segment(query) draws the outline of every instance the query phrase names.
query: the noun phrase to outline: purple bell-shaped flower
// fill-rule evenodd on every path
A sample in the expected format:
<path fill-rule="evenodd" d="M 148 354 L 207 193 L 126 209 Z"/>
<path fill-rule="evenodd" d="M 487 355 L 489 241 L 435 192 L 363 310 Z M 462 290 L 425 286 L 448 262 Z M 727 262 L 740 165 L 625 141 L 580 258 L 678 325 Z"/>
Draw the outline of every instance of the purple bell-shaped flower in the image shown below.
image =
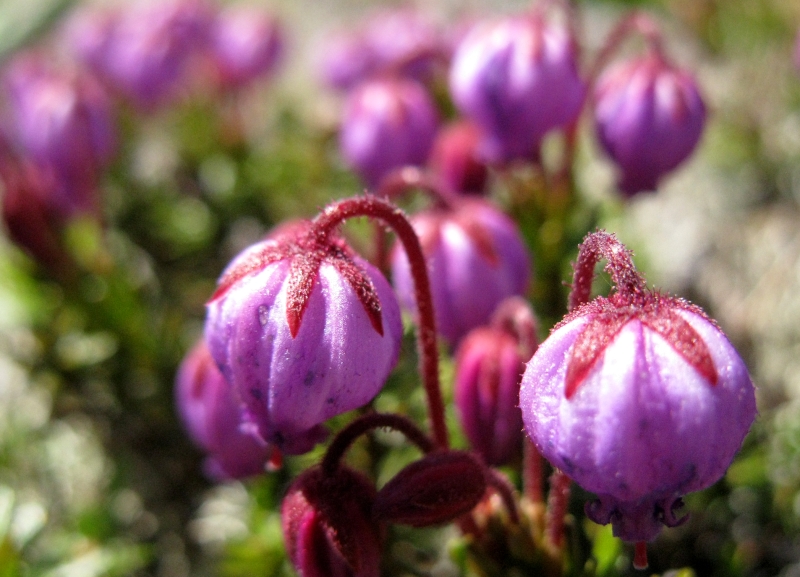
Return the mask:
<path fill-rule="evenodd" d="M 205 471 L 212 479 L 237 479 L 263 473 L 268 462 L 275 457 L 276 449 L 259 441 L 241 430 L 241 404 L 236 394 L 217 367 L 205 343 L 201 341 L 187 354 L 180 366 L 176 378 L 175 396 L 178 411 L 192 440 L 209 455 L 205 463 Z"/>
<path fill-rule="evenodd" d="M 350 28 L 332 33 L 320 44 L 318 66 L 321 79 L 330 87 L 347 91 L 370 78 L 382 75 L 394 75 L 424 81 L 429 77 L 437 62 L 443 60 L 445 50 L 440 32 L 437 27 L 424 12 L 406 7 L 405 8 L 381 10 L 375 13 L 354 30 Z"/>
<path fill-rule="evenodd" d="M 370 188 L 376 188 L 385 176 L 394 169 L 408 165 L 422 166 L 427 159 L 438 125 L 438 115 L 432 100 L 423 86 L 412 80 L 389 78 L 368 81 L 360 85 L 350 93 L 345 104 L 340 136 L 340 145 L 344 158 L 362 177 Z"/>
<path fill-rule="evenodd" d="M 586 88 L 578 73 L 573 40 L 566 27 L 546 22 L 542 14 L 534 13 L 476 25 L 461 42 L 454 55 L 450 75 L 450 88 L 455 103 L 461 113 L 476 122 L 484 132 L 482 152 L 487 160 L 494 162 L 506 162 L 516 159 L 528 160 L 538 158 L 539 145 L 547 132 L 566 125 L 575 119 L 581 108 Z"/>
<path fill-rule="evenodd" d="M 373 53 L 378 71 L 398 73 L 402 75 L 423 81 L 431 72 L 436 62 L 442 55 L 442 41 L 441 34 L 432 20 L 422 11 L 406 7 L 398 9 L 380 11 L 373 15 L 365 24 L 363 33 L 369 50 Z"/>
<path fill-rule="evenodd" d="M 684 161 L 696 147 L 704 128 L 706 110 L 694 80 L 689 73 L 670 65 L 658 49 L 651 49 L 650 54 L 616 65 L 602 75 L 598 81 L 594 96 L 594 113 L 598 137 L 602 146 L 619 168 L 621 175 L 619 181 L 620 190 L 627 196 L 656 188 L 661 177 Z"/>
<path fill-rule="evenodd" d="M 524 294 L 527 289 L 530 276 L 529 257 L 523 241 L 513 221 L 487 201 L 475 198 L 462 198 L 447 207 L 438 207 L 416 214 L 411 221 L 419 237 L 428 265 L 438 332 L 453 346 L 471 329 L 486 323 L 499 303 L 507 297 Z M 404 253 L 396 248 L 392 255 L 392 279 L 401 303 L 408 311 L 415 308 L 409 265 Z"/>
<path fill-rule="evenodd" d="M 31 159 L 41 170 L 51 174 L 55 187 L 49 201 L 51 206 L 66 216 L 96 211 L 95 188 L 100 171 L 109 163 L 116 150 L 116 130 L 111 104 L 104 90 L 90 77 L 75 70 L 57 71 L 47 64 L 44 55 L 31 53 L 19 56 L 12 61 L 3 78 L 8 97 L 10 133 L 26 157 Z"/>
<path fill-rule="evenodd" d="M 211 24 L 209 32 L 208 52 L 212 63 L 216 70 L 219 82 L 224 86 L 236 88 L 243 86 L 260 77 L 268 75 L 275 69 L 279 61 L 283 48 L 282 32 L 277 21 L 261 10 L 248 6 L 231 6 L 218 13 Z"/>
<path fill-rule="evenodd" d="M 724 475 L 756 416 L 755 390 L 744 363 L 718 326 L 699 308 L 683 300 L 649 290 L 633 266 L 630 254 L 614 236 L 600 231 L 588 236 L 582 245 L 576 266 L 570 312 L 552 331 L 528 364 L 521 384 L 520 401 L 526 431 L 544 457 L 598 499 L 585 507 L 589 517 L 600 524 L 612 523 L 615 536 L 637 543 L 637 557 L 642 566 L 643 542 L 655 539 L 662 525 L 673 526 L 684 520 L 675 515 L 684 494 L 710 486 Z M 600 257 L 605 258 L 617 291 L 588 302 L 594 266 Z"/>
<path fill-rule="evenodd" d="M 172 101 L 187 84 L 190 64 L 207 42 L 212 13 L 208 6 L 200 0 L 170 0 L 166 2 L 146 1 L 108 11 L 87 10 L 78 14 L 67 26 L 67 40 L 80 59 L 112 89 L 120 93 L 138 107 L 148 110 Z"/>
<path fill-rule="evenodd" d="M 317 64 L 318 74 L 322 82 L 329 87 L 342 91 L 348 91 L 374 73 L 377 65 L 375 56 L 369 48 L 363 35 L 346 31 L 329 35 L 321 44 Z"/>
<path fill-rule="evenodd" d="M 276 238 L 256 244 L 239 255 L 223 273 L 217 290 L 207 305 L 206 337 L 211 353 L 225 376 L 238 392 L 246 407 L 245 417 L 255 434 L 289 454 L 299 454 L 308 450 L 324 436 L 323 422 L 331 417 L 367 404 L 380 390 L 398 358 L 402 328 L 399 309 L 392 289 L 377 269 L 354 254 L 344 242 L 316 233 L 311 225 L 294 227 Z"/>

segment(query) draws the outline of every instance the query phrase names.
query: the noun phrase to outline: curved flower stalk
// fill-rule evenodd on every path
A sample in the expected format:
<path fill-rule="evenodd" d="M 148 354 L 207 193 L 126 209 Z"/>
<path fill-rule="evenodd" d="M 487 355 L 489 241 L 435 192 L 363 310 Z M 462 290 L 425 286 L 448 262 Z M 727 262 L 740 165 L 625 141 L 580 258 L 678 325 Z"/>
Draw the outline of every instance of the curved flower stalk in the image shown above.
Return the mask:
<path fill-rule="evenodd" d="M 248 248 L 227 268 L 207 306 L 206 337 L 212 354 L 225 376 L 239 392 L 247 408 L 245 416 L 254 434 L 290 454 L 306 452 L 324 436 L 323 422 L 333 416 L 364 405 L 379 392 L 398 357 L 402 330 L 399 311 L 393 292 L 379 271 L 356 255 L 334 232 L 343 221 L 354 216 L 367 216 L 385 222 L 396 231 L 408 253 L 421 310 L 419 334 L 421 371 L 428 399 L 432 426 L 437 444 L 446 449 L 448 442 L 439 382 L 435 324 L 427 272 L 418 239 L 402 212 L 386 201 L 371 197 L 345 199 L 328 207 L 312 223 L 294 225 L 276 237 Z"/>

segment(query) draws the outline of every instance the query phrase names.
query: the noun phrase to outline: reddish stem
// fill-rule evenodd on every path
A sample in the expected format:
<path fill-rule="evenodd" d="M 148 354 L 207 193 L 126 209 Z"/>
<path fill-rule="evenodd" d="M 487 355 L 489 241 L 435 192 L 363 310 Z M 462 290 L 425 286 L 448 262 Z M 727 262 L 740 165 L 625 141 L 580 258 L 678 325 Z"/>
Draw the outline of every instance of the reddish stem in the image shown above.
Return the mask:
<path fill-rule="evenodd" d="M 448 432 L 446 427 L 444 406 L 439 382 L 438 349 L 434 310 L 427 267 L 419 239 L 403 211 L 389 202 L 375 196 L 368 195 L 363 197 L 354 197 L 331 204 L 313 220 L 315 234 L 320 235 L 320 242 L 324 241 L 343 221 L 351 217 L 362 216 L 380 219 L 393 229 L 406 252 L 414 284 L 418 315 L 418 346 L 420 358 L 420 371 L 425 388 L 433 436 L 438 447 L 445 449 L 449 446 Z"/>
<path fill-rule="evenodd" d="M 511 522 L 515 524 L 519 524 L 519 515 L 517 507 L 517 500 L 515 496 L 515 492 L 513 487 L 507 478 L 496 470 L 486 467 L 486 476 L 487 484 L 493 488 L 498 494 L 502 500 L 504 505 L 509 513 Z"/>
<path fill-rule="evenodd" d="M 386 232 L 382 223 L 374 223 L 374 228 L 373 232 L 375 249 L 374 257 L 374 265 L 385 275 L 389 268 L 389 258 L 388 245 L 386 236 Z"/>
<path fill-rule="evenodd" d="M 544 470 L 544 462 L 542 457 L 537 449 L 526 435 L 523 448 L 523 490 L 526 497 L 533 503 L 544 503 L 544 490 L 543 486 Z"/>
<path fill-rule="evenodd" d="M 330 445 L 322 461 L 322 468 L 326 475 L 330 476 L 334 473 L 345 452 L 356 439 L 367 432 L 379 428 L 389 428 L 400 432 L 424 453 L 428 453 L 435 448 L 432 442 L 409 418 L 396 414 L 368 413 L 353 421 L 336 435 Z"/>
<path fill-rule="evenodd" d="M 609 34 L 604 44 L 598 53 L 587 74 L 587 94 L 591 94 L 601 72 L 615 53 L 630 34 L 637 32 L 643 36 L 649 48 L 658 53 L 663 53 L 663 41 L 661 33 L 655 21 L 641 12 L 634 11 L 618 22 Z"/>
<path fill-rule="evenodd" d="M 636 271 L 632 259 L 632 252 L 625 247 L 613 234 L 599 230 L 587 235 L 580 247 L 577 261 L 574 265 L 574 274 L 568 307 L 570 312 L 589 301 L 590 297 L 595 265 L 601 258 L 605 258 L 607 262 L 605 270 L 610 273 L 618 294 L 627 301 L 634 301 L 643 295 L 646 291 L 645 279 Z"/>
<path fill-rule="evenodd" d="M 562 549 L 564 538 L 565 517 L 567 513 L 569 500 L 571 479 L 565 474 L 559 470 L 555 470 L 552 475 L 550 481 L 550 493 L 548 499 L 545 529 L 548 542 L 557 549 Z"/>
<path fill-rule="evenodd" d="M 641 541 L 635 543 L 634 548 L 634 554 L 633 567 L 638 570 L 644 570 L 648 568 L 647 547 L 646 542 Z"/>

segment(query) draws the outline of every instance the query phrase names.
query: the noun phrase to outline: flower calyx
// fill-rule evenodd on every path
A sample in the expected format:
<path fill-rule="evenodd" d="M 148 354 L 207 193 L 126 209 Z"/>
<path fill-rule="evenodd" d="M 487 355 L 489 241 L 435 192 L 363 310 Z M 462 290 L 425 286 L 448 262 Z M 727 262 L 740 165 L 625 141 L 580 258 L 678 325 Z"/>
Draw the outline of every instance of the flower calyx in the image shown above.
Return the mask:
<path fill-rule="evenodd" d="M 260 271 L 270 264 L 287 259 L 291 260 L 288 283 L 286 315 L 292 338 L 297 336 L 308 302 L 318 278 L 320 266 L 326 262 L 334 266 L 355 292 L 376 332 L 383 337 L 383 326 L 380 301 L 375 286 L 361 266 L 354 261 L 354 253 L 344 240 L 331 233 L 318 231 L 311 222 L 295 226 L 285 234 L 249 253 L 226 270 L 221 277 L 209 303 L 223 297 L 233 285 L 242 279 Z"/>
<path fill-rule="evenodd" d="M 565 380 L 565 395 L 568 399 L 572 397 L 619 332 L 631 321 L 637 321 L 663 338 L 673 349 L 702 375 L 712 387 L 717 383 L 718 375 L 708 347 L 701 336 L 680 314 L 681 310 L 695 314 L 713 323 L 700 308 L 682 299 L 668 296 L 647 288 L 644 279 L 634 267 L 631 252 L 622 245 L 613 234 L 598 231 L 588 235 L 580 247 L 570 303 L 572 310 L 553 330 L 554 331 L 580 318 L 589 318 L 572 349 Z M 592 281 L 594 265 L 601 257 L 607 260 L 606 269 L 615 285 L 615 290 L 608 298 L 598 297 L 587 303 Z"/>

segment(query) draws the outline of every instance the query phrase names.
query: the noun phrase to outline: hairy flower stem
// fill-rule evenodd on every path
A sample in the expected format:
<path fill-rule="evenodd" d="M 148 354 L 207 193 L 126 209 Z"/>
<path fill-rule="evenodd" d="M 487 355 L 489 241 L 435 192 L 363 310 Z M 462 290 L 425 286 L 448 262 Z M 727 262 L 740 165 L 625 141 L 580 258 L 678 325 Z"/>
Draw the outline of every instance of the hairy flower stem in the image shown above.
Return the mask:
<path fill-rule="evenodd" d="M 445 414 L 439 379 L 439 365 L 436 327 L 433 302 L 426 263 L 418 237 L 403 211 L 389 202 L 374 196 L 365 196 L 346 199 L 329 205 L 313 221 L 314 233 L 320 236 L 320 242 L 324 240 L 345 220 L 352 217 L 363 216 L 379 219 L 384 222 L 396 233 L 406 252 L 414 284 L 418 315 L 418 345 L 420 360 L 420 370 L 426 393 L 433 437 L 438 448 L 445 449 L 449 447 L 449 439 L 445 419 Z"/>
<path fill-rule="evenodd" d="M 595 266 L 601 258 L 605 258 L 607 262 L 605 269 L 611 276 L 617 292 L 625 301 L 634 302 L 644 295 L 646 291 L 646 284 L 644 279 L 636 270 L 633 264 L 631 252 L 612 234 L 599 230 L 586 236 L 580 247 L 577 261 L 574 265 L 574 273 L 568 308 L 572 311 L 590 300 L 591 290 Z"/>
<path fill-rule="evenodd" d="M 522 472 L 523 480 L 523 491 L 525 496 L 533 503 L 544 503 L 544 497 L 543 479 L 544 475 L 544 461 L 540 453 L 526 435 L 523 448 L 523 468 Z"/>
<path fill-rule="evenodd" d="M 567 512 L 570 493 L 571 480 L 566 474 L 559 470 L 555 470 L 550 479 L 550 493 L 548 499 L 545 529 L 546 540 L 554 549 L 559 550 L 562 548 L 564 539 L 564 522 Z"/>
<path fill-rule="evenodd" d="M 342 457 L 350 446 L 358 437 L 367 432 L 379 428 L 389 428 L 400 432 L 424 453 L 428 453 L 434 449 L 434 443 L 408 418 L 397 414 L 369 413 L 356 419 L 338 433 L 331 443 L 322 461 L 322 469 L 326 475 L 332 475 L 337 468 Z"/>

